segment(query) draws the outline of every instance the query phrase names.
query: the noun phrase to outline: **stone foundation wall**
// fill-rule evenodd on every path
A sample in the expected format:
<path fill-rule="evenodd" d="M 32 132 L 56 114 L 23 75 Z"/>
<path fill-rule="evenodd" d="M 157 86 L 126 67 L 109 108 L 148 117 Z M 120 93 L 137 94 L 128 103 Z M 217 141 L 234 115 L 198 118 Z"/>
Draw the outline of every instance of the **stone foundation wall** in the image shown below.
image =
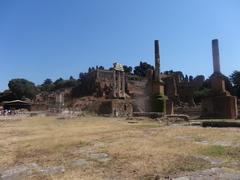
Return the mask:
<path fill-rule="evenodd" d="M 200 105 L 196 105 L 198 106 L 193 106 L 189 107 L 191 106 L 176 107 L 175 106 L 174 112 L 177 114 L 185 114 L 191 117 L 197 118 L 201 116 L 201 112 L 202 110 Z"/>
<path fill-rule="evenodd" d="M 127 100 L 114 99 L 112 100 L 107 100 L 102 102 L 99 108 L 98 114 L 114 116 L 119 117 L 132 116 L 133 112 L 133 106 L 131 101 Z"/>
<path fill-rule="evenodd" d="M 113 115 L 116 116 L 132 116 L 133 112 L 133 107 L 131 102 L 126 100 L 113 100 L 112 103 L 112 107 Z"/>
<path fill-rule="evenodd" d="M 217 97 L 213 97 L 205 98 L 202 103 L 202 117 L 205 118 L 217 118 L 236 119 L 238 116 L 237 104 L 237 100 L 236 97 L 232 96 L 215 96 Z"/>
<path fill-rule="evenodd" d="M 112 110 L 112 102 L 110 101 L 106 101 L 102 102 L 99 108 L 98 114 L 106 115 L 105 114 L 111 115 L 113 113 Z"/>

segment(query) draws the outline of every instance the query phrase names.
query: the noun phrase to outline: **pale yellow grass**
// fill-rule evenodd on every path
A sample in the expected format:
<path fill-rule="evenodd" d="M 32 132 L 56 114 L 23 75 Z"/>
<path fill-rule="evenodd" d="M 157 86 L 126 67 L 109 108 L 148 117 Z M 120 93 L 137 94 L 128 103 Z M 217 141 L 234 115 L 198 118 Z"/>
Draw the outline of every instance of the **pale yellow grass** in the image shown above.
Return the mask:
<path fill-rule="evenodd" d="M 21 121 L 7 122 L 0 122 L 0 169 L 10 168 L 20 164 L 36 163 L 44 167 L 50 167 L 63 165 L 67 167 L 71 161 L 81 159 L 85 159 L 90 162 L 87 167 L 71 168 L 66 169 L 65 173 L 48 176 L 42 176 L 38 174 L 30 178 L 37 179 L 136 179 L 146 176 L 156 174 L 168 175 L 185 171 L 193 171 L 208 168 L 212 165 L 203 159 L 198 158 L 201 154 L 202 150 L 212 146 L 210 145 L 204 145 L 196 142 L 207 141 L 210 143 L 221 142 L 226 142 L 234 144 L 240 144 L 240 131 L 237 129 L 207 129 L 192 127 L 168 127 L 147 119 L 136 124 L 130 124 L 124 119 L 117 119 L 94 117 L 84 117 L 72 120 L 58 120 L 54 117 L 37 117 L 35 118 L 27 118 Z M 92 152 L 95 153 L 107 153 L 112 159 L 104 163 L 90 160 L 87 155 Z"/>

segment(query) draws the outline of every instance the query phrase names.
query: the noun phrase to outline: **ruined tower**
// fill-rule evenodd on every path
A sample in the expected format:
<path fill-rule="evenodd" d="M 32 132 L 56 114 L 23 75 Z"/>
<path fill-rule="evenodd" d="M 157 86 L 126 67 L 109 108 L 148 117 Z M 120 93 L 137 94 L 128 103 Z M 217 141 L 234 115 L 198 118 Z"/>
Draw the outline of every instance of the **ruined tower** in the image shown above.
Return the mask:
<path fill-rule="evenodd" d="M 154 75 L 152 83 L 152 93 L 151 91 L 152 97 L 152 111 L 155 112 L 160 112 L 170 114 L 174 113 L 173 112 L 173 105 L 164 94 L 164 84 L 160 76 L 160 50 L 159 41 L 157 40 L 154 41 L 155 55 L 155 62 Z"/>
<path fill-rule="evenodd" d="M 154 75 L 153 79 L 154 81 L 152 85 L 152 93 L 155 94 L 159 94 L 164 95 L 164 84 L 161 80 L 160 75 L 160 50 L 159 41 L 157 40 L 154 41 L 155 55 L 155 62 Z"/>
<path fill-rule="evenodd" d="M 226 90 L 225 85 L 224 75 L 222 73 L 221 75 L 220 66 L 220 61 L 219 48 L 218 39 L 213 39 L 212 42 L 213 63 L 213 73 L 210 78 L 211 84 L 211 91 L 209 95 L 209 97 L 205 98 L 202 102 L 202 117 L 207 118 L 226 118 L 233 119 L 237 118 L 238 114 L 237 107 L 237 101 L 236 97 L 233 96 Z"/>
<path fill-rule="evenodd" d="M 159 41 L 157 40 L 155 40 L 155 67 L 154 80 L 156 81 L 160 81 L 160 50 Z"/>
<path fill-rule="evenodd" d="M 213 63 L 213 69 L 214 73 L 221 73 L 220 68 L 220 59 L 219 50 L 219 46 L 218 39 L 214 39 L 213 41 L 212 39 L 212 47 Z"/>
<path fill-rule="evenodd" d="M 213 65 L 213 73 L 210 79 L 211 79 L 211 82 L 212 92 L 213 90 L 215 94 L 221 94 L 230 95 L 230 93 L 226 91 L 225 85 L 225 81 L 222 74 L 221 75 L 220 64 L 220 58 L 219 47 L 219 43 L 218 39 L 214 39 L 213 41 L 212 39 L 212 47 Z"/>

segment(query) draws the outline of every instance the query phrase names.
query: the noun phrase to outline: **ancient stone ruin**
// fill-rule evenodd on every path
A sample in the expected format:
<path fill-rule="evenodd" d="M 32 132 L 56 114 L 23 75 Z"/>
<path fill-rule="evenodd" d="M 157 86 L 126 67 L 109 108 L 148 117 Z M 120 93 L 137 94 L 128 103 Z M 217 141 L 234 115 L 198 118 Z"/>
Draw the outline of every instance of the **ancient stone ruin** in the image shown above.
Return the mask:
<path fill-rule="evenodd" d="M 83 85 L 84 89 L 88 96 L 93 96 L 97 98 L 93 104 L 89 105 L 90 109 L 99 114 L 106 114 L 116 116 L 130 116 L 134 112 L 158 112 L 172 114 L 173 112 L 173 103 L 166 97 L 164 93 L 164 89 L 165 83 L 161 80 L 160 69 L 160 56 L 159 41 L 155 40 L 155 70 L 149 70 L 147 77 L 139 77 L 135 75 L 125 73 L 122 65 L 117 63 L 116 62 L 111 70 L 107 70 L 97 69 L 90 72 L 84 77 Z"/>
<path fill-rule="evenodd" d="M 203 75 L 199 75 L 194 78 L 190 76 L 189 78 L 183 76 L 182 72 L 167 72 L 167 74 L 161 74 L 162 79 L 165 84 L 165 93 L 168 98 L 172 101 L 174 102 L 174 104 L 179 106 L 183 103 L 187 103 L 190 106 L 194 106 L 197 104 L 195 104 L 193 96 L 194 96 L 194 91 L 200 88 L 204 84 L 205 78 Z"/>
<path fill-rule="evenodd" d="M 98 113 L 103 114 L 109 114 L 115 116 L 131 116 L 133 112 L 133 109 L 131 100 L 127 97 L 125 85 L 126 85 L 126 78 L 124 70 L 122 65 L 117 63 L 114 63 L 114 65 L 113 70 L 109 71 L 105 71 L 105 73 L 112 74 L 107 79 L 103 72 L 104 71 L 97 70 L 97 83 L 99 87 L 99 91 L 101 96 L 106 96 L 106 94 L 108 99 L 109 97 L 109 100 L 103 100 L 98 108 Z M 108 89 L 108 92 L 106 92 L 106 89 Z"/>
<path fill-rule="evenodd" d="M 157 40 L 155 40 L 155 67 L 154 72 L 150 72 L 148 76 L 149 84 L 150 86 L 151 84 L 151 89 L 150 93 L 151 101 L 150 105 L 151 105 L 150 111 L 153 112 L 159 112 L 163 113 L 172 114 L 173 112 L 173 103 L 165 95 L 164 88 L 165 90 L 165 84 L 162 80 L 160 74 L 160 50 L 159 41 Z M 153 76 L 151 79 L 151 75 L 153 74 Z"/>
<path fill-rule="evenodd" d="M 230 93 L 226 90 L 225 86 L 225 82 L 223 78 L 223 76 L 220 70 L 220 59 L 218 41 L 217 39 L 216 39 L 212 41 L 213 66 L 214 71 L 210 78 L 211 82 L 211 92 L 209 96 L 210 97 L 205 98 L 202 103 L 202 117 L 205 118 L 225 118 L 234 119 L 238 117 L 237 101 L 236 97 L 230 95 Z"/>
<path fill-rule="evenodd" d="M 112 68 L 108 70 L 101 68 L 92 69 L 87 73 L 80 77 L 81 85 L 79 92 L 81 94 L 80 98 L 73 99 L 71 96 L 71 89 L 65 89 L 58 91 L 60 92 L 55 91 L 51 94 L 42 94 L 37 96 L 35 101 L 36 107 L 34 106 L 31 108 L 38 110 L 44 109 L 38 107 L 43 107 L 48 110 L 52 108 L 59 109 L 66 107 L 66 104 L 77 111 L 90 111 L 100 115 L 117 116 L 131 116 L 136 113 L 142 114 L 144 113 L 148 114 L 155 113 L 171 115 L 174 111 L 178 114 L 186 114 L 192 116 L 207 118 L 237 118 L 238 110 L 236 97 L 231 96 L 225 87 L 224 75 L 220 72 L 220 60 L 218 44 L 218 40 L 213 40 L 212 44 L 213 56 L 213 63 L 214 71 L 210 78 L 211 86 L 211 91 L 208 97 L 201 101 L 195 101 L 194 94 L 195 92 L 204 87 L 205 79 L 204 75 L 199 75 L 195 77 L 189 76 L 184 76 L 182 72 L 178 71 L 172 71 L 161 72 L 160 63 L 160 45 L 158 40 L 154 40 L 155 66 L 147 71 L 146 76 L 140 76 L 124 72 L 124 69 L 122 65 L 118 63 L 114 63 Z M 62 100 L 65 100 L 65 105 L 63 105 Z"/>

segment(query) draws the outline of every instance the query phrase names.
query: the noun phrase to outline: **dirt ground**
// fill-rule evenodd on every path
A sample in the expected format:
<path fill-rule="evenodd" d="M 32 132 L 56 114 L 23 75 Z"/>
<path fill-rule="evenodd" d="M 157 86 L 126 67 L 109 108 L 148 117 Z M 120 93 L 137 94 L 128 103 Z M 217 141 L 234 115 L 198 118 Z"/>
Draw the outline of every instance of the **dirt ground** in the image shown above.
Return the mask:
<path fill-rule="evenodd" d="M 97 117 L 83 117 L 75 119 L 58 119 L 55 117 L 29 117 L 27 118 L 0 120 L 0 179 L 6 180 L 9 179 L 58 179 L 101 179 L 140 179 L 140 180 L 163 179 L 240 179 L 240 129 L 232 128 L 206 128 L 178 125 L 173 125 L 167 126 L 162 123 L 148 119 L 144 119 L 140 121 L 132 120 Z"/>

